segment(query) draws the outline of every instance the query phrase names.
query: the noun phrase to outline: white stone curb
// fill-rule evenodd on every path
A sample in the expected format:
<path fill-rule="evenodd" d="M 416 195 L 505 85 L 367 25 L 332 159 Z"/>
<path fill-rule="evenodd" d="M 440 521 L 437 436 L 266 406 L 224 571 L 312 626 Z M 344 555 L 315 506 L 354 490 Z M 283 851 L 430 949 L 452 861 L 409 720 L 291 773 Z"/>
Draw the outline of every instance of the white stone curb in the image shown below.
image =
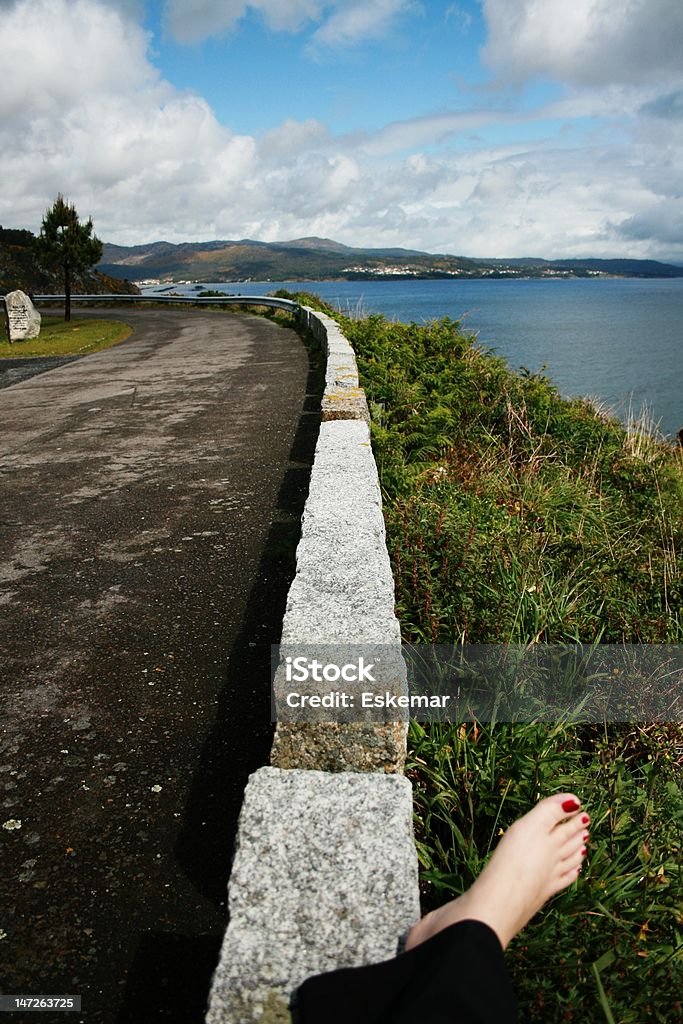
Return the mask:
<path fill-rule="evenodd" d="M 286 1010 L 292 992 L 306 977 L 343 966 L 353 966 L 388 959 L 396 954 L 398 937 L 419 917 L 417 870 L 412 827 L 412 789 L 405 777 L 394 775 L 292 771 L 263 768 L 250 777 L 240 818 L 238 843 L 229 888 L 230 920 L 212 990 L 206 1024 L 254 1024 L 287 1019 Z"/>
<path fill-rule="evenodd" d="M 229 885 L 230 919 L 210 997 L 206 1024 L 282 1024 L 290 1019 L 287 1008 L 292 990 L 311 974 L 388 959 L 396 953 L 399 936 L 419 917 L 417 860 L 412 827 L 412 789 L 401 773 L 405 756 L 406 722 L 386 722 L 378 724 L 279 723 L 270 761 L 276 766 L 259 770 L 249 779 L 239 823 L 235 858 Z M 355 353 L 333 319 L 304 307 L 305 323 L 321 341 L 327 356 L 326 386 L 322 402 L 322 420 L 302 523 L 295 578 L 289 592 L 282 633 L 282 644 L 400 644 L 400 627 L 394 612 L 394 585 L 386 543 L 377 470 L 371 450 L 367 404 L 359 384 Z"/>

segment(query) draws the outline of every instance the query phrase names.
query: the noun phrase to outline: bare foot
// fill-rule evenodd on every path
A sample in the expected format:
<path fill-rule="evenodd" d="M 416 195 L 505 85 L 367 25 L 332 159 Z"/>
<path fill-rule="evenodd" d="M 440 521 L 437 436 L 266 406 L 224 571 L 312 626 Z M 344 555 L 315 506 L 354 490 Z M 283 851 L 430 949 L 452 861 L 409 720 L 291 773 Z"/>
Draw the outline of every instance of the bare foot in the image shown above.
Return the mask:
<path fill-rule="evenodd" d="M 502 837 L 493 855 L 481 874 L 466 893 L 422 918 L 411 930 L 406 941 L 406 950 L 413 948 L 447 927 L 462 920 L 479 920 L 489 925 L 496 933 L 504 949 L 550 897 L 575 881 L 580 872 L 586 852 L 589 818 L 581 809 L 580 801 L 571 792 L 544 798 L 528 813 L 514 823 Z"/>

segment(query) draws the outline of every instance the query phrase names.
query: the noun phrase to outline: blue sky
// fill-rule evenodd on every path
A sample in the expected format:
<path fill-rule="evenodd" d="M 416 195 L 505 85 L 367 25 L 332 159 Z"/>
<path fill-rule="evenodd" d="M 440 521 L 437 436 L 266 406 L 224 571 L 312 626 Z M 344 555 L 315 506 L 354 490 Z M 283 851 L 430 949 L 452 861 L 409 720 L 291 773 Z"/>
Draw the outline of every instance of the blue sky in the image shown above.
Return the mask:
<path fill-rule="evenodd" d="M 124 244 L 245 237 L 273 240 L 318 234 L 356 245 L 396 245 L 477 256 L 628 256 L 683 260 L 682 166 L 683 162 L 683 4 L 676 0 L 435 0 L 1 0 L 0 65 L 6 68 L 0 105 L 1 224 L 38 229 L 43 212 L 59 190 L 95 221 L 99 237 Z"/>
<path fill-rule="evenodd" d="M 456 5 L 437 2 L 400 13 L 382 38 L 371 37 L 366 43 L 362 37 L 340 48 L 312 44 L 310 26 L 298 31 L 274 31 L 258 12 L 251 10 L 234 28 L 215 36 L 183 44 L 173 38 L 163 16 L 163 4 L 149 4 L 146 24 L 153 33 L 158 66 L 174 85 L 196 90 L 209 100 L 218 117 L 238 132 L 263 132 L 287 118 L 324 120 L 338 132 L 377 129 L 389 121 L 418 116 L 427 111 L 472 104 L 474 98 L 466 92 L 489 79 L 477 56 L 485 37 L 479 4 Z"/>

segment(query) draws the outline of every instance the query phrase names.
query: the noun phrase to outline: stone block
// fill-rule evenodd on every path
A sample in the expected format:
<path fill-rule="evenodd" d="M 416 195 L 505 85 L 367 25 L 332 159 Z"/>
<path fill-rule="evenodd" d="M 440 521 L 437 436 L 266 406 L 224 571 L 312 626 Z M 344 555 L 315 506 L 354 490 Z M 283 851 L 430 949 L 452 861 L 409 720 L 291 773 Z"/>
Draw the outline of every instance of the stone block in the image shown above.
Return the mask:
<path fill-rule="evenodd" d="M 41 317 L 27 294 L 20 290 L 15 290 L 5 295 L 5 300 L 9 330 L 10 341 L 14 342 L 38 337 L 40 333 Z"/>
<path fill-rule="evenodd" d="M 305 321 L 316 337 L 320 340 L 326 355 L 325 389 L 321 404 L 322 421 L 335 420 L 360 419 L 369 424 L 370 420 L 366 397 L 363 390 L 360 386 L 356 358 L 352 347 L 335 320 L 323 313 L 318 312 L 306 307 L 304 311 Z"/>
<path fill-rule="evenodd" d="M 369 426 L 370 420 L 369 411 L 365 394 L 361 388 L 354 386 L 337 385 L 331 388 L 327 388 L 321 402 L 321 417 L 323 422 L 331 420 L 364 420 Z"/>
<path fill-rule="evenodd" d="M 296 645 L 338 647 L 366 645 L 400 645 L 400 626 L 394 612 L 394 582 L 387 550 L 378 477 L 366 422 L 349 420 L 321 423 L 297 554 L 297 571 L 288 595 L 281 642 L 289 653 Z M 404 765 L 406 725 L 402 721 L 362 722 L 278 722 L 270 763 L 289 770 L 296 767 L 334 771 L 399 772 Z"/>
<path fill-rule="evenodd" d="M 378 477 L 366 424 L 360 421 L 333 421 L 321 424 L 296 557 L 297 572 L 289 592 L 282 633 L 282 643 L 358 644 L 369 643 L 395 644 L 400 642 L 400 627 L 394 613 L 394 583 L 387 549 Z"/>
<path fill-rule="evenodd" d="M 392 643 L 401 635 L 394 614 L 394 584 L 387 550 L 379 484 L 367 425 L 361 421 L 329 421 L 321 425 L 302 523 L 301 539 L 297 549 L 297 572 L 289 595 L 283 630 L 283 642 L 358 643 L 369 641 Z"/>
<path fill-rule="evenodd" d="M 412 791 L 407 779 L 397 776 L 263 769 L 252 775 L 247 786 L 239 824 L 236 853 L 229 888 L 230 920 L 212 987 L 206 1024 L 253 1024 L 286 1020 L 289 995 L 306 977 L 345 966 L 356 966 L 391 958 L 396 953 L 399 936 L 419 917 L 417 862 L 412 829 Z"/>
<path fill-rule="evenodd" d="M 283 769 L 297 768 L 330 772 L 368 772 L 401 773 L 404 767 L 406 753 L 407 721 L 379 722 L 278 722 L 271 752 L 271 765 Z"/>

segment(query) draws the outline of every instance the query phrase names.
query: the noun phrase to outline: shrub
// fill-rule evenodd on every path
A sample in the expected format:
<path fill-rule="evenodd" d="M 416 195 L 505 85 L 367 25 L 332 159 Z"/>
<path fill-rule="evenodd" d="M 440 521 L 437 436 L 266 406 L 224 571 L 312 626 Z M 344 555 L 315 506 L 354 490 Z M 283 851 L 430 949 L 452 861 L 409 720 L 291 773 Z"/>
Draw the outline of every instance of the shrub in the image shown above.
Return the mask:
<path fill-rule="evenodd" d="M 383 491 L 388 540 L 396 585 L 396 601 L 404 638 L 413 642 L 546 642 L 679 643 L 683 641 L 681 576 L 677 563 L 683 529 L 683 461 L 670 446 L 601 415 L 585 401 L 563 399 L 544 374 L 513 374 L 503 361 L 482 350 L 449 319 L 425 325 L 390 323 L 379 315 L 342 322 L 356 352 L 373 419 L 373 443 Z M 415 789 L 416 824 L 423 894 L 426 907 L 464 891 L 478 874 L 502 830 L 541 796 L 567 789 L 578 791 L 592 816 L 590 859 L 579 883 L 557 897 L 511 946 L 509 957 L 524 1021 L 672 1021 L 680 1016 L 683 973 L 679 956 L 683 889 L 680 858 L 682 729 L 679 724 L 587 726 L 461 723 L 428 726 L 412 723 L 408 772 Z"/>

